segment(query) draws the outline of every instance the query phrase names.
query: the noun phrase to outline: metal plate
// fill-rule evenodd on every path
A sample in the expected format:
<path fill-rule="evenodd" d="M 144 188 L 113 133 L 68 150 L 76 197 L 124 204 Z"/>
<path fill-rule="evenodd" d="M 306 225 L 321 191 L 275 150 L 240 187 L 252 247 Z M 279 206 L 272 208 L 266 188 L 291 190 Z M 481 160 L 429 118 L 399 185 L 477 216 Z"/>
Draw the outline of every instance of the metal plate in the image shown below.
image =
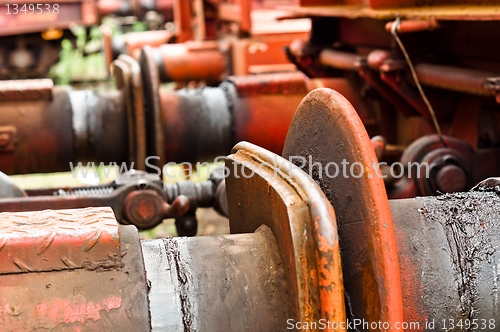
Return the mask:
<path fill-rule="evenodd" d="M 67 210 L 51 210 L 27 212 L 8 212 L 0 213 L 1 224 L 0 229 L 0 274 L 19 273 L 24 272 L 75 269 L 85 268 L 92 269 L 104 266 L 108 267 L 119 266 L 121 260 L 118 224 L 111 208 L 107 207 Z"/>
<path fill-rule="evenodd" d="M 393 224 L 383 180 L 375 174 L 381 170 L 372 168 L 377 160 L 369 138 L 360 118 L 350 103 L 339 93 L 329 89 L 317 89 L 308 94 L 299 106 L 290 126 L 283 151 L 284 158 L 303 157 L 307 159 L 303 167 L 317 182 L 334 207 L 339 225 L 339 233 L 342 252 L 343 272 L 346 282 L 345 286 L 348 297 L 348 310 L 352 311 L 354 318 L 365 319 L 370 322 L 386 322 L 392 324 L 403 321 L 400 273 Z M 332 161 L 340 168 L 337 175 L 331 167 L 326 173 L 325 166 Z M 348 162 L 351 166 L 345 169 L 342 163 Z M 349 173 L 358 176 L 363 171 L 361 177 L 352 177 Z M 351 167 L 356 162 L 361 163 L 356 165 L 361 167 Z M 317 166 L 322 164 L 322 170 Z"/>
<path fill-rule="evenodd" d="M 302 171 L 282 158 L 266 150 L 246 142 L 242 142 L 235 146 L 226 163 L 226 171 L 230 170 L 226 181 L 231 234 L 253 232 L 262 225 L 268 226 L 275 236 L 282 260 L 288 285 L 292 313 L 295 321 L 310 322 L 325 319 L 332 323 L 340 324 L 346 320 L 343 283 L 336 223 L 335 212 L 316 183 Z"/>

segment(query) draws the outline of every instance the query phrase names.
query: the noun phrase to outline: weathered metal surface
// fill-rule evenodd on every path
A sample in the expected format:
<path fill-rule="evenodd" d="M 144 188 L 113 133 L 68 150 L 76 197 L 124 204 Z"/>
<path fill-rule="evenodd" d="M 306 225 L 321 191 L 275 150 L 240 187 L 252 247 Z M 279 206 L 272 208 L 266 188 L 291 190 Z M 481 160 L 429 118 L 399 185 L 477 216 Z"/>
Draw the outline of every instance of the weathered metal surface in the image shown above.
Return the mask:
<path fill-rule="evenodd" d="M 170 41 L 175 36 L 172 32 L 163 30 L 139 32 L 130 32 L 125 34 L 112 37 L 112 30 L 106 25 L 103 24 L 99 27 L 103 41 L 103 46 L 107 70 L 109 71 L 112 61 L 116 59 L 121 54 L 132 56 L 134 59 L 139 60 L 141 48 L 147 45 L 154 47 L 157 47 Z"/>
<path fill-rule="evenodd" d="M 146 45 L 142 50 L 139 62 L 141 70 L 144 98 L 146 129 L 147 133 L 146 150 L 148 156 L 152 156 L 159 157 L 153 159 L 150 163 L 161 169 L 166 163 L 164 152 L 166 142 L 164 139 L 164 134 L 162 126 L 162 110 L 160 102 L 159 90 L 160 84 L 159 74 L 156 65 L 152 48 Z"/>
<path fill-rule="evenodd" d="M 176 26 L 177 30 L 177 42 L 184 42 L 192 39 L 193 35 L 193 32 L 191 28 L 192 22 L 191 18 L 192 12 L 192 1 L 178 0 L 173 0 L 174 18 L 174 22 Z"/>
<path fill-rule="evenodd" d="M 42 79 L 38 80 L 16 80 L 0 81 L 0 101 L 29 100 L 35 100 L 39 99 L 48 100 L 52 99 L 52 93 L 53 83 L 51 79 Z"/>
<path fill-rule="evenodd" d="M 232 124 L 232 116 L 229 104 L 230 102 L 221 88 L 203 88 L 201 89 L 186 89 L 174 92 L 160 91 L 159 95 L 161 103 L 161 132 L 165 145 L 162 154 L 166 160 L 176 162 L 194 162 L 202 160 L 213 160 L 217 157 L 226 155 L 233 144 L 231 122 Z"/>
<path fill-rule="evenodd" d="M 1 134 L 0 141 L 3 151 L 0 161 L 0 169 L 7 174 L 15 174 L 53 172 L 71 170 L 70 162 L 75 166 L 77 161 L 115 162 L 119 163 L 126 160 L 127 149 L 126 120 L 123 115 L 123 103 L 121 94 L 117 91 L 104 91 L 96 92 L 85 90 L 73 91 L 68 87 L 53 87 L 52 92 L 53 100 L 30 100 L 0 101 L 0 108 L 1 117 L 0 122 Z"/>
<path fill-rule="evenodd" d="M 102 40 L 102 44 L 104 57 L 106 70 L 107 74 L 110 75 L 111 73 L 111 65 L 115 57 L 113 50 L 112 43 L 112 29 L 106 25 L 104 24 L 103 24 L 99 26 L 99 30 L 101 34 Z"/>
<path fill-rule="evenodd" d="M 317 185 L 296 167 L 287 165 L 285 160 L 269 152 L 246 143 L 238 146 L 232 158 L 235 162 L 254 161 L 256 156 L 270 165 L 265 174 L 259 172 L 259 179 L 235 178 L 241 194 L 256 189 L 264 200 L 271 192 L 276 202 L 264 206 L 252 205 L 259 214 L 240 214 L 234 222 L 235 230 L 249 228 L 248 233 L 214 237 L 162 239 L 143 243 L 141 251 L 136 230 L 126 227 L 118 227 L 108 207 L 105 214 L 98 209 L 52 212 L 51 216 L 64 213 L 64 221 L 54 227 L 59 233 L 45 237 L 46 223 L 52 220 L 39 212 L 28 213 L 31 223 L 21 226 L 38 232 L 23 232 L 9 228 L 7 234 L 13 236 L 18 235 L 33 251 L 18 251 L 16 255 L 25 255 L 41 264 L 54 263 L 43 256 L 58 245 L 70 243 L 72 247 L 56 254 L 56 263 L 67 262 L 64 257 L 80 247 L 77 242 L 84 237 L 84 254 L 93 255 L 79 266 L 75 265 L 69 270 L 60 271 L 52 266 L 45 271 L 30 269 L 17 273 L 0 274 L 2 291 L 0 320 L 6 330 L 29 330 L 35 328 L 87 331 L 147 331 L 151 330 L 200 331 L 240 330 L 245 331 L 280 331 L 288 328 L 290 316 L 299 319 L 319 318 L 338 323 L 346 321 L 339 248 L 334 211 Z M 113 254 L 99 246 L 110 226 L 115 230 Z M 231 199 L 230 208 L 248 211 L 253 207 L 242 203 L 240 194 L 236 200 Z M 11 241 L 2 241 L 1 255 L 9 246 Z M 265 175 L 282 174 L 267 183 Z M 104 220 L 113 220 L 113 225 L 98 227 Z M 287 274 L 286 265 L 296 271 L 296 276 Z M 99 239 L 92 231 L 94 227 L 101 231 Z M 297 304 L 290 301 L 289 294 L 294 294 Z M 263 219 L 271 227 L 261 226 Z M 119 264 L 105 264 L 105 259 Z M 93 228 L 82 232 L 80 227 Z M 141 252 L 145 251 L 144 266 Z M 65 228 L 67 221 L 73 228 Z M 286 282 L 295 278 L 300 282 Z M 155 201 L 150 197 L 145 204 Z M 273 168 L 269 163 L 278 162 Z"/>
<path fill-rule="evenodd" d="M 42 101 L 32 101 L 0 102 L 0 108 L 2 116 L 1 125 L 15 126 L 19 134 L 15 150 L 0 159 L 0 169 L 7 174 L 21 173 L 28 173 L 32 171 L 41 172 L 57 171 L 68 167 L 70 161 L 73 161 L 73 146 L 72 117 L 69 99 L 69 88 L 54 88 L 54 98 L 52 102 Z"/>
<path fill-rule="evenodd" d="M 176 264 L 183 264 L 177 257 L 166 250 L 164 239 L 158 239 L 156 240 L 142 241 L 141 244 L 146 276 L 149 288 L 148 299 L 150 308 L 151 328 L 151 332 L 170 331 L 185 331 L 184 326 L 182 303 L 178 290 L 174 285 L 178 285 L 179 281 L 179 277 Z"/>
<path fill-rule="evenodd" d="M 392 325 L 403 320 L 403 299 L 401 294 L 400 270 L 398 260 L 398 250 L 386 193 L 382 178 L 378 177 L 380 170 L 377 166 L 377 159 L 367 134 L 359 117 L 348 101 L 337 92 L 326 89 L 317 89 L 307 95 L 301 103 L 291 123 L 283 152 L 284 158 L 293 158 L 304 169 L 308 169 L 334 207 L 339 227 L 340 244 L 342 248 L 342 260 L 343 274 L 346 281 L 347 307 L 355 318 L 364 319 L 368 322 L 386 322 Z M 326 164 L 334 162 L 340 168 L 344 167 L 342 163 L 348 162 L 350 169 L 344 169 L 334 176 L 327 176 L 325 170 Z M 305 163 L 298 160 L 299 156 L 305 158 Z"/>
<path fill-rule="evenodd" d="M 188 42 L 184 43 L 163 45 L 153 50 L 162 82 L 179 82 L 204 81 L 211 84 L 218 83 L 222 81 L 227 71 L 227 59 L 218 42 L 212 41 L 206 41 L 204 42 Z"/>
<path fill-rule="evenodd" d="M 0 153 L 6 153 L 13 152 L 15 148 L 15 146 L 17 142 L 17 128 L 14 126 L 0 126 Z"/>
<path fill-rule="evenodd" d="M 279 40 L 280 36 L 276 38 L 269 37 L 265 38 L 257 38 L 253 35 L 252 39 L 243 39 L 232 42 L 231 49 L 232 75 L 239 75 L 258 74 L 268 72 L 291 71 L 297 68 L 287 60 L 283 48 L 293 39 L 287 40 Z"/>
<path fill-rule="evenodd" d="M 146 135 L 145 105 L 144 100 L 144 93 L 140 66 L 132 57 L 125 55 L 120 55 L 118 60 L 113 63 L 114 67 L 114 75 L 117 83 L 117 87 L 123 91 L 123 95 L 128 98 L 125 104 L 127 108 L 127 118 L 129 163 L 134 163 L 134 168 L 138 170 L 145 170 L 147 144 Z"/>
<path fill-rule="evenodd" d="M 72 122 L 71 126 L 73 133 L 74 162 L 82 160 L 108 163 L 109 162 L 121 162 L 127 160 L 128 145 L 124 142 L 128 142 L 126 118 L 124 115 L 124 104 L 123 95 L 117 90 L 101 91 L 80 90 L 69 92 L 70 103 L 64 105 L 58 110 L 53 110 L 52 116 L 57 116 L 62 110 L 71 111 Z M 62 169 L 67 170 L 69 166 L 67 162 Z M 56 118 L 49 118 L 53 121 Z"/>
<path fill-rule="evenodd" d="M 115 214 L 116 220 L 123 224 L 131 224 L 140 229 L 149 229 L 155 227 L 164 219 L 181 217 L 191 209 L 195 209 L 201 201 L 200 205 L 209 206 L 213 205 L 213 193 L 208 197 L 209 203 L 204 202 L 196 197 L 187 197 L 178 192 L 173 196 L 168 197 L 164 189 L 158 184 L 140 177 L 129 177 L 129 181 L 122 185 L 118 184 L 113 187 L 93 192 L 91 187 L 87 193 L 79 195 L 75 194 L 69 194 L 46 196 L 34 196 L 18 198 L 11 197 L 0 199 L 0 211 L 34 211 L 48 209 L 58 210 L 63 209 L 110 206 Z"/>
<path fill-rule="evenodd" d="M 145 254 L 147 279 L 151 281 L 151 290 L 149 295 L 153 331 L 280 331 L 285 327 L 288 314 L 288 294 L 280 255 L 273 235 L 268 228 L 262 227 L 254 233 L 211 237 L 177 238 L 168 238 L 142 242 Z"/>
<path fill-rule="evenodd" d="M 116 267 L 120 265 L 120 248 L 118 226 L 112 210 L 108 207 L 74 210 L 50 210 L 31 212 L 6 212 L 0 213 L 2 220 L 1 227 L 0 274 L 86 268 L 91 269 Z"/>
<path fill-rule="evenodd" d="M 119 52 L 133 57 L 134 59 L 139 60 L 141 48 L 147 45 L 153 47 L 157 47 L 164 44 L 168 43 L 174 36 L 172 32 L 164 30 L 159 30 L 155 31 L 149 31 L 128 33 L 123 35 L 123 43 L 125 47 L 125 52 Z"/>
<path fill-rule="evenodd" d="M 437 20 L 498 20 L 500 17 L 499 3 L 491 4 L 476 5 L 470 3 L 466 4 L 445 5 L 442 3 L 435 6 L 401 6 L 402 3 L 385 6 L 388 8 L 374 7 L 370 8 L 368 4 L 367 5 L 356 2 L 353 4 L 338 4 L 331 0 L 327 0 L 302 7 L 297 6 L 293 7 L 288 6 L 282 8 L 288 11 L 295 17 L 344 17 L 352 19 L 366 17 L 383 20 L 393 20 L 397 17 L 413 20 L 419 19 L 426 20 L 431 17 Z"/>
<path fill-rule="evenodd" d="M 426 63 L 422 63 L 415 66 L 416 72 L 421 83 L 431 86 L 439 88 L 486 96 L 495 96 L 498 92 L 493 89 L 487 89 L 488 78 L 500 77 L 500 73 L 484 71 L 447 66 L 430 64 Z"/>
<path fill-rule="evenodd" d="M 400 22 L 397 28 L 397 32 L 402 33 L 406 33 L 417 32 L 435 29 L 439 27 L 439 23 L 434 19 L 427 20 L 404 20 Z M 385 26 L 386 31 L 390 32 L 393 26 L 394 22 L 388 22 Z"/>
<path fill-rule="evenodd" d="M 119 230 L 119 243 L 115 243 L 119 249 L 116 256 L 120 264 L 107 266 L 99 259 L 110 260 L 106 250 L 95 250 L 101 240 L 96 243 L 93 249 L 88 252 L 89 260 L 80 268 L 61 271 L 29 272 L 4 274 L 0 275 L 0 285 L 2 292 L 0 300 L 0 323 L 4 331 L 28 331 L 40 329 L 59 331 L 149 331 L 150 327 L 147 297 L 147 288 L 139 238 L 136 230 L 130 226 L 121 226 Z M 78 217 L 84 221 L 94 220 L 99 224 L 101 215 L 107 218 L 111 211 L 107 211 L 87 209 L 88 218 L 83 214 Z M 75 243 L 83 233 L 77 230 L 64 230 L 66 239 Z M 59 262 L 75 251 L 76 247 L 69 247 L 66 251 L 52 257 Z M 20 239 L 30 240 L 30 233 L 35 230 L 31 227 L 27 232 L 22 234 Z M 85 226 L 76 221 L 67 223 L 76 228 Z M 31 252 L 31 259 L 43 261 L 37 253 Z M 33 248 L 36 243 L 26 243 Z M 46 250 L 51 250 L 55 242 Z M 29 222 L 29 218 L 25 218 L 24 222 Z M 58 241 L 57 235 L 53 241 Z M 50 242 L 45 241 L 45 247 Z M 17 255 L 23 255 L 21 250 Z M 95 266 L 89 262 L 96 262 Z M 3 250 L 7 249 L 7 243 Z"/>
<path fill-rule="evenodd" d="M 496 176 L 500 165 L 500 150 L 495 148 L 485 149 L 475 149 L 466 142 L 450 136 L 428 135 L 420 138 L 408 146 L 402 155 L 400 162 L 405 168 L 405 176 L 396 181 L 393 187 L 387 187 L 389 198 L 408 198 L 420 195 L 435 195 L 439 193 L 448 193 L 467 190 L 486 177 Z"/>
<path fill-rule="evenodd" d="M 274 152 L 281 151 L 289 122 L 298 104 L 307 91 L 305 76 L 299 73 L 277 74 L 259 75 L 244 77 L 233 77 L 216 88 L 186 89 L 174 92 L 159 91 L 162 111 L 162 134 L 166 143 L 163 154 L 168 161 L 189 161 L 212 160 L 217 157 L 226 155 L 232 145 L 240 141 L 249 141 L 262 146 Z"/>
<path fill-rule="evenodd" d="M 250 33 L 252 25 L 251 16 L 252 0 L 230 0 L 228 1 L 220 1 L 217 7 L 217 11 L 218 19 L 222 21 L 228 21 L 237 23 L 239 25 L 239 29 L 241 33 Z"/>
<path fill-rule="evenodd" d="M 387 71 L 380 74 L 381 79 L 397 93 L 417 111 L 421 116 L 430 121 L 431 120 L 431 116 L 428 108 L 424 102 L 421 95 L 417 91 L 414 86 L 411 86 L 406 78 L 407 73 L 402 71 Z"/>
<path fill-rule="evenodd" d="M 297 72 L 232 78 L 218 88 L 188 89 L 172 92 L 160 91 L 158 75 L 150 48 L 142 60 L 144 71 L 140 70 L 134 59 L 124 55 L 114 63 L 114 73 L 118 90 L 96 92 L 88 90 L 73 91 L 67 87 L 56 87 L 52 89 L 53 100 L 29 100 L 0 102 L 0 150 L 4 156 L 0 161 L 0 167 L 8 174 L 65 171 L 75 168 L 79 161 L 85 166 L 98 168 L 109 163 L 127 163 L 137 169 L 155 166 L 159 169 L 168 161 L 205 161 L 226 155 L 234 143 L 241 140 L 248 140 L 277 152 L 281 151 L 288 124 L 300 100 L 311 87 L 331 83 L 314 80 L 308 81 L 304 75 Z M 353 92 L 334 83 L 348 94 Z M 153 157 L 146 161 L 147 156 Z"/>
<path fill-rule="evenodd" d="M 343 331 L 346 327 L 339 323 L 345 322 L 346 316 L 339 246 L 337 232 L 335 212 L 317 185 L 304 173 L 298 168 L 277 155 L 251 144 L 244 142 L 237 145 L 227 160 L 226 166 L 230 171 L 226 181 L 229 204 L 230 228 L 232 233 L 246 233 L 255 231 L 262 225 L 268 226 L 275 235 L 281 257 L 290 298 L 291 318 L 296 322 L 311 322 L 323 319 L 338 325 L 337 331 Z"/>
<path fill-rule="evenodd" d="M 307 92 L 306 79 L 301 73 L 278 73 L 274 74 L 266 74 L 241 77 L 229 77 L 231 83 L 226 85 L 232 107 L 234 131 L 233 142 L 247 141 L 265 148 L 275 153 L 280 153 L 289 124 L 297 106 Z"/>
<path fill-rule="evenodd" d="M 319 56 L 319 60 L 322 64 L 326 66 L 330 66 L 338 69 L 347 70 L 351 70 L 356 71 L 360 66 L 362 61 L 365 59 L 359 55 L 355 53 L 346 52 L 326 49 L 321 52 Z"/>
<path fill-rule="evenodd" d="M 165 219 L 172 218 L 178 218 L 184 215 L 190 210 L 190 206 L 188 198 L 184 196 L 177 196 L 170 205 L 166 202 L 164 197 L 154 190 L 146 190 L 142 191 L 134 191 L 128 194 L 124 202 L 124 216 L 127 223 L 134 225 L 140 229 L 149 229 L 153 228 L 159 224 Z"/>
<path fill-rule="evenodd" d="M 420 197 L 415 199 L 395 200 L 390 202 L 398 248 L 403 296 L 403 309 L 405 321 L 421 322 L 419 328 L 415 327 L 412 331 L 448 330 L 454 325 L 453 331 L 461 331 L 498 330 L 498 281 L 499 235 L 500 200 L 495 192 L 470 192 L 449 194 L 433 197 Z M 425 326 L 425 322 L 434 322 L 432 326 Z M 480 322 L 482 326 L 471 323 Z"/>
<path fill-rule="evenodd" d="M 239 96 L 247 96 L 263 94 L 283 94 L 287 95 L 296 94 L 306 94 L 307 92 L 306 81 L 307 79 L 305 75 L 300 72 L 294 71 L 296 72 L 284 73 L 267 74 L 243 76 L 231 76 L 229 79 L 236 87 Z"/>

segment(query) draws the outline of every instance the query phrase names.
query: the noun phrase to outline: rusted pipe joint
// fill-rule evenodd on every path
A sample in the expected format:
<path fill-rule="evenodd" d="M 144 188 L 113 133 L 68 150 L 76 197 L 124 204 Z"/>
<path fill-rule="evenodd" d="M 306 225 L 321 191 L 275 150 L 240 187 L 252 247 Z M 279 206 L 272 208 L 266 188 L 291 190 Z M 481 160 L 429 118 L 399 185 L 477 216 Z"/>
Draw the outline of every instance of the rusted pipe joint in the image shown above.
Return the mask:
<path fill-rule="evenodd" d="M 440 27 L 439 23 L 434 19 L 427 20 L 402 20 L 396 28 L 396 31 L 400 33 L 406 33 L 419 32 L 424 31 L 433 30 Z M 391 33 L 394 23 L 396 22 L 392 21 L 385 24 L 385 30 Z"/>

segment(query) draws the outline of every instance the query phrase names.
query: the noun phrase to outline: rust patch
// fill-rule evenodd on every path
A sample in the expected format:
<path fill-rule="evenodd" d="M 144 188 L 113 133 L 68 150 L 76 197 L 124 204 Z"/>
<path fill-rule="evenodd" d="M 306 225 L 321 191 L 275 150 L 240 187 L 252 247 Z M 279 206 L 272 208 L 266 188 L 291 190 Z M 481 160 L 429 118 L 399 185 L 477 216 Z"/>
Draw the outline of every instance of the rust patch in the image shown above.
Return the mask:
<path fill-rule="evenodd" d="M 99 207 L 70 210 L 51 210 L 27 212 L 8 212 L 0 213 L 1 222 L 0 229 L 0 274 L 17 273 L 31 271 L 45 271 L 91 267 L 99 266 L 109 268 L 120 265 L 120 241 L 117 221 L 111 208 L 107 207 Z"/>

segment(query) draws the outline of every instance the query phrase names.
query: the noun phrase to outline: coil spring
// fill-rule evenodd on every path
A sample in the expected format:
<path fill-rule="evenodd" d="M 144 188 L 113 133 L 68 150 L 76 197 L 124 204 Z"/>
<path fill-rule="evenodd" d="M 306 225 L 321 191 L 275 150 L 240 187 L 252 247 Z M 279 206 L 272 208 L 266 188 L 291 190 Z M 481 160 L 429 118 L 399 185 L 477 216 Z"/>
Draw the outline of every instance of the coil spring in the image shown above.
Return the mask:
<path fill-rule="evenodd" d="M 59 189 L 58 191 L 54 192 L 54 196 L 84 196 L 103 195 L 110 194 L 114 191 L 114 187 L 102 187 L 98 188 L 91 188 L 68 190 Z"/>

